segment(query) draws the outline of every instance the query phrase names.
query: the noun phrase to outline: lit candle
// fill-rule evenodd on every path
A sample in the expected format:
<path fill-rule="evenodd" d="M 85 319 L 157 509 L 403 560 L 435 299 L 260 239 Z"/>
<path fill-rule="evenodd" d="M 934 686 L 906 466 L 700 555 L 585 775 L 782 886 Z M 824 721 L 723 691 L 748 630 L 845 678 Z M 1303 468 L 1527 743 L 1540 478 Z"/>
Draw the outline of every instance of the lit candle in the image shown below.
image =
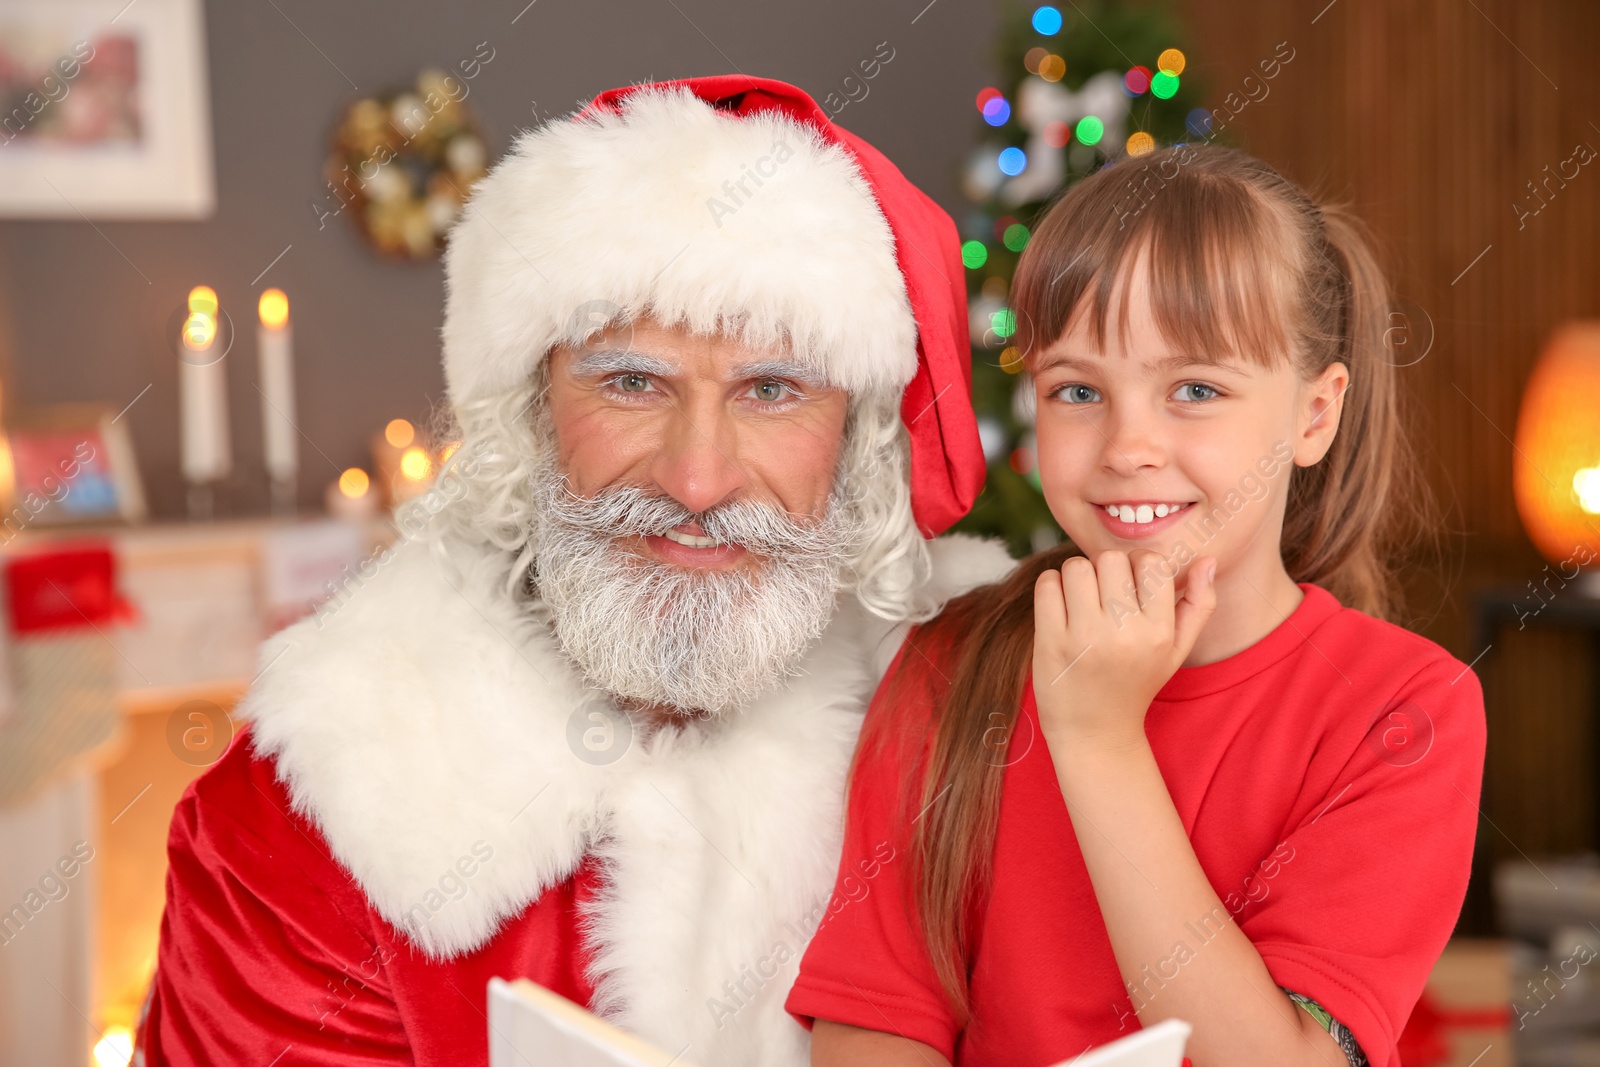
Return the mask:
<path fill-rule="evenodd" d="M 274 511 L 289 512 L 294 510 L 295 480 L 297 469 L 297 437 L 293 386 L 292 337 L 287 296 L 280 289 L 270 288 L 262 293 L 259 302 L 258 348 L 264 436 L 265 465 L 272 483 Z"/>
<path fill-rule="evenodd" d="M 380 500 L 386 506 L 393 506 L 409 498 L 411 487 L 402 469 L 404 456 L 415 447 L 417 434 L 414 425 L 404 418 L 396 418 L 389 421 L 380 432 L 375 433 L 371 440 L 374 475 Z"/>
<path fill-rule="evenodd" d="M 325 501 L 329 514 L 337 518 L 355 521 L 367 520 L 378 511 L 377 495 L 366 472 L 360 468 L 349 468 L 341 473 L 340 477 L 328 486 L 325 495 Z"/>
<path fill-rule="evenodd" d="M 186 480 L 195 485 L 223 480 L 230 473 L 231 465 L 225 370 L 221 353 L 216 351 L 220 309 L 215 291 L 207 286 L 196 286 L 189 294 L 187 316 L 182 327 L 180 371 L 180 396 L 182 439 L 182 467 Z"/>
<path fill-rule="evenodd" d="M 434 469 L 433 459 L 426 450 L 419 446 L 413 445 L 403 451 L 400 458 L 394 490 L 396 504 L 410 499 L 421 493 L 431 482 Z"/>

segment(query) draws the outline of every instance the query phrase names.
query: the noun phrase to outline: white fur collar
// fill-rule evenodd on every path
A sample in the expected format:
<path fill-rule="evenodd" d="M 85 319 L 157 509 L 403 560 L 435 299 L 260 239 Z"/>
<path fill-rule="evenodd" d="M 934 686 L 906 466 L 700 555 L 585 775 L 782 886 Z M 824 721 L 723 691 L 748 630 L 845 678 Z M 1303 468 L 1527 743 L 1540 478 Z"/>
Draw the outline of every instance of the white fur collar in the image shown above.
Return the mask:
<path fill-rule="evenodd" d="M 297 810 L 314 822 L 381 914 L 437 959 L 471 953 L 591 851 L 606 863 L 607 887 L 591 916 L 598 1011 L 703 1067 L 724 1064 L 805 1064 L 807 1042 L 781 1005 L 833 884 L 841 841 L 845 777 L 864 706 L 905 631 L 869 615 L 848 595 L 799 676 L 737 717 L 631 742 L 612 763 L 578 757 L 606 740 L 580 706 L 591 697 L 544 625 L 501 592 L 508 557 L 492 549 L 451 542 L 445 567 L 424 543 L 405 543 L 380 564 L 369 564 L 343 601 L 270 637 L 260 653 L 264 672 L 240 705 L 260 754 L 272 756 Z M 949 535 L 930 544 L 938 600 L 1004 575 L 1012 563 L 998 542 Z"/>

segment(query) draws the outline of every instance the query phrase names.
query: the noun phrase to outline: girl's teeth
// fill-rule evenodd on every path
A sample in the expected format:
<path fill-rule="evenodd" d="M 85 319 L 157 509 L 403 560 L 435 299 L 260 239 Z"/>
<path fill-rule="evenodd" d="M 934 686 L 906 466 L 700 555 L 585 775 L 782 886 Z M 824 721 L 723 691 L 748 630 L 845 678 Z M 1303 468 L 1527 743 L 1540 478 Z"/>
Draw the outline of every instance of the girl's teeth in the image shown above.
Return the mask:
<path fill-rule="evenodd" d="M 1144 524 L 1177 512 L 1185 505 L 1170 505 L 1163 503 L 1152 506 L 1147 504 L 1135 506 L 1129 505 L 1105 505 L 1108 514 L 1124 523 L 1131 524 Z"/>

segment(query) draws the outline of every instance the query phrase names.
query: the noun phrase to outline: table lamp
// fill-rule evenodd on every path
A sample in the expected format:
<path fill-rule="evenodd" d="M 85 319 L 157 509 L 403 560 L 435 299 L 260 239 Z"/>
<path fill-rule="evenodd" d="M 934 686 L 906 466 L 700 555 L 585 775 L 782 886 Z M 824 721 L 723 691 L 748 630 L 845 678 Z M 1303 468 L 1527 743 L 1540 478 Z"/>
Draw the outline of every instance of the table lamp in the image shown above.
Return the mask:
<path fill-rule="evenodd" d="M 1584 594 L 1600 597 L 1600 320 L 1568 323 L 1551 336 L 1524 390 L 1516 426 L 1513 466 L 1513 491 L 1522 523 L 1539 552 L 1554 565 L 1562 580 L 1576 583 Z"/>

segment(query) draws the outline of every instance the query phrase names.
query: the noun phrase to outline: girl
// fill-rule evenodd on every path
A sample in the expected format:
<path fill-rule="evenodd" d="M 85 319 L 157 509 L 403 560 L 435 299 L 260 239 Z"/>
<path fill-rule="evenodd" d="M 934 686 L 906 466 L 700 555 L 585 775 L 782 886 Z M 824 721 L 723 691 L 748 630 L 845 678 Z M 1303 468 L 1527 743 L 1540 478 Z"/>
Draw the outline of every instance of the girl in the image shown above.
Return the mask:
<path fill-rule="evenodd" d="M 1481 692 L 1471 671 L 1433 644 L 1388 622 L 1396 583 L 1387 561 L 1417 501 L 1399 425 L 1386 283 L 1351 216 L 1319 205 L 1265 164 L 1235 150 L 1182 145 L 1105 168 L 1071 188 L 1044 216 L 1018 267 L 1012 297 L 1037 404 L 1038 458 L 1044 496 L 1072 545 L 1027 558 L 1006 582 L 971 591 L 909 636 L 871 706 L 854 769 L 837 907 L 816 933 L 786 1006 L 813 1030 L 812 1063 L 1047 1067 L 1169 1016 L 1194 1025 L 1188 1053 L 1196 1067 L 1397 1067 L 1396 1041 L 1451 930 L 1467 885 L 1485 741 Z"/>

